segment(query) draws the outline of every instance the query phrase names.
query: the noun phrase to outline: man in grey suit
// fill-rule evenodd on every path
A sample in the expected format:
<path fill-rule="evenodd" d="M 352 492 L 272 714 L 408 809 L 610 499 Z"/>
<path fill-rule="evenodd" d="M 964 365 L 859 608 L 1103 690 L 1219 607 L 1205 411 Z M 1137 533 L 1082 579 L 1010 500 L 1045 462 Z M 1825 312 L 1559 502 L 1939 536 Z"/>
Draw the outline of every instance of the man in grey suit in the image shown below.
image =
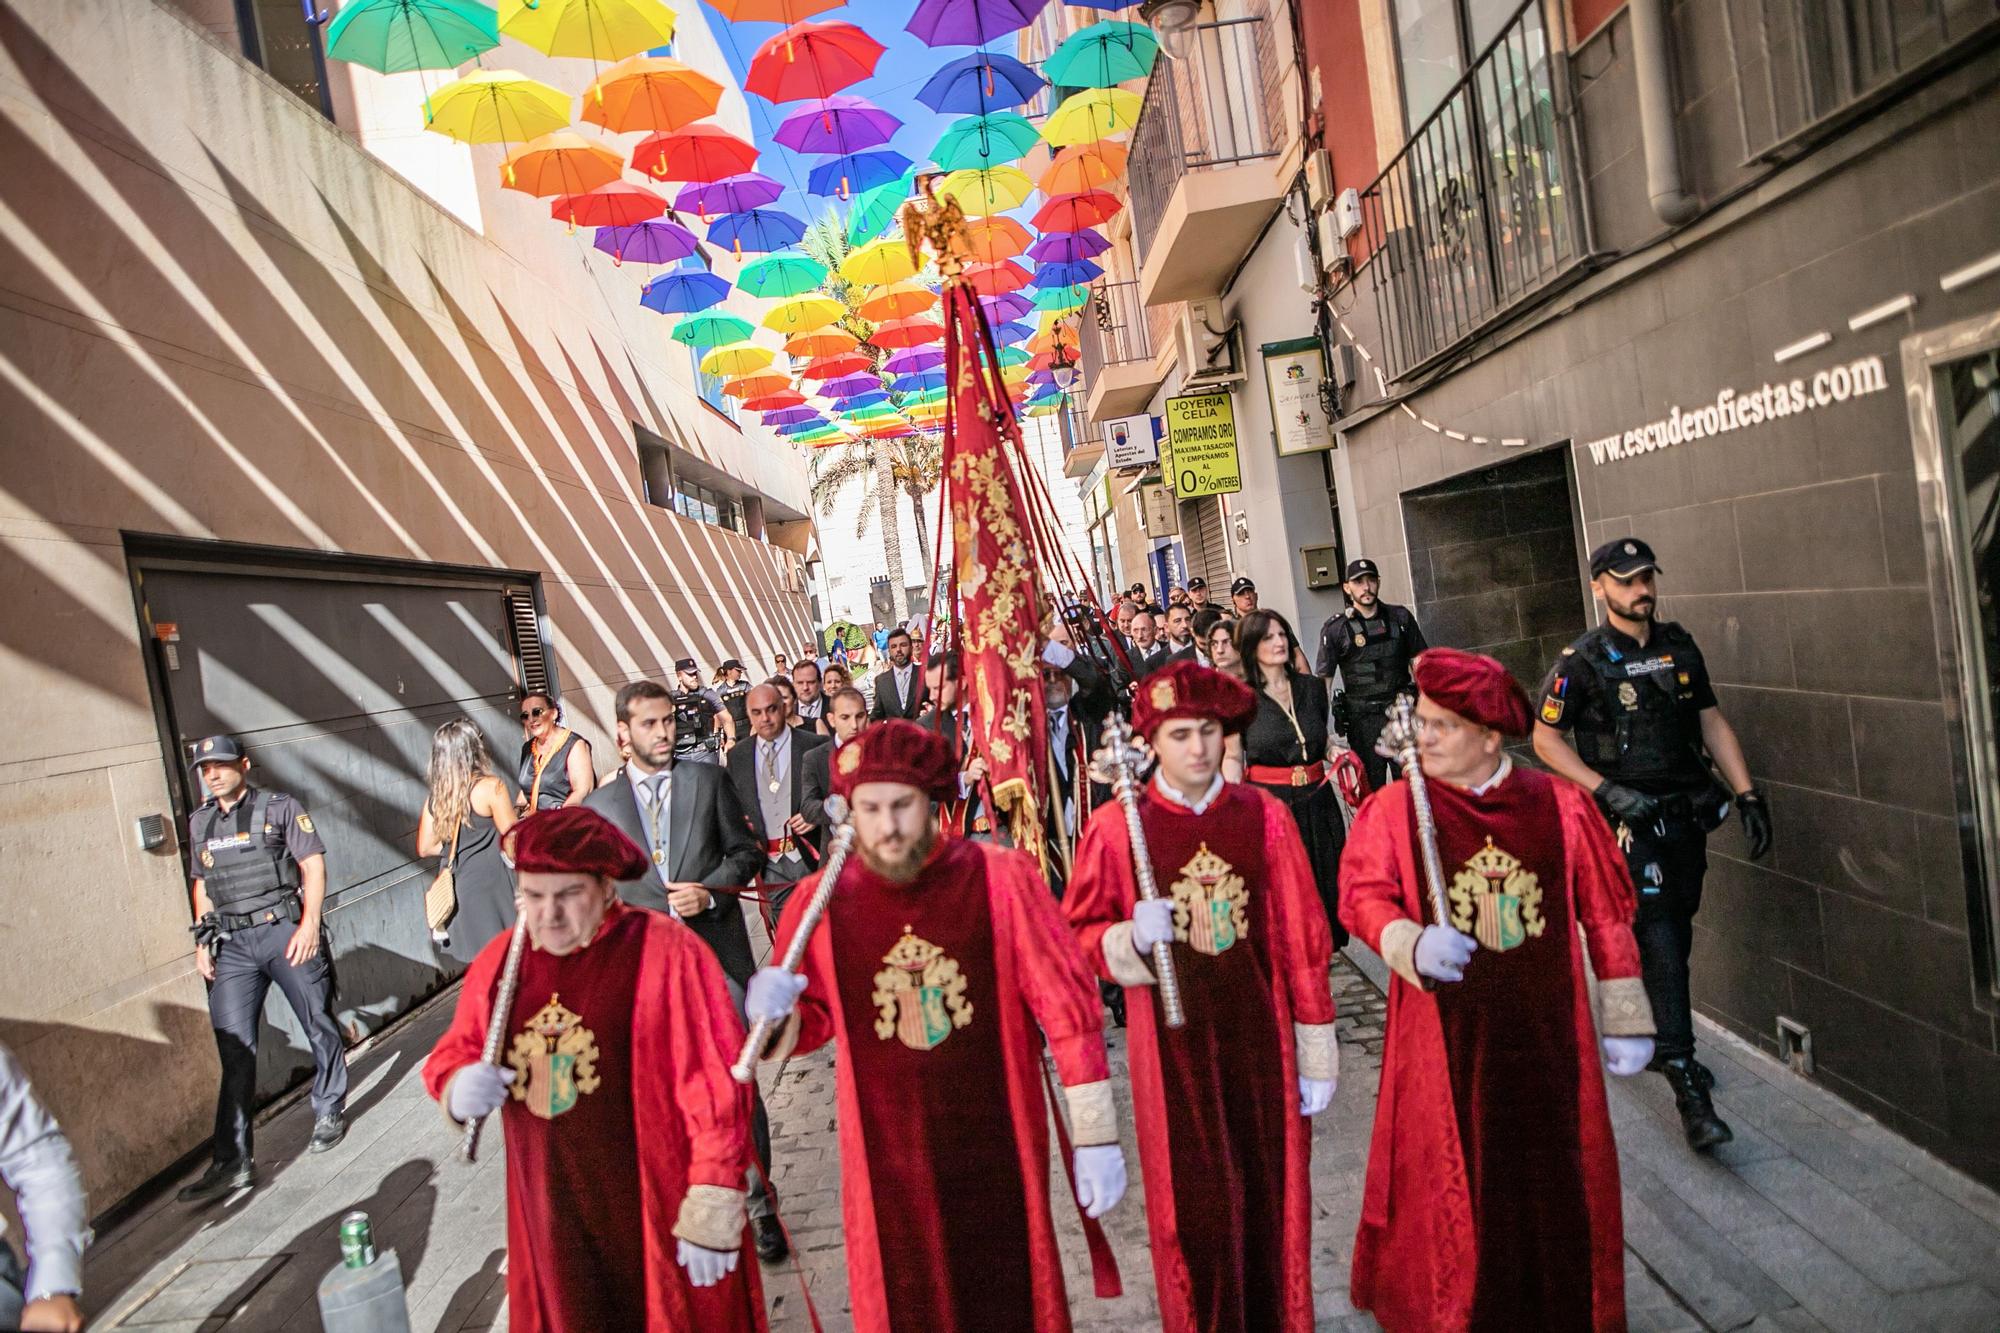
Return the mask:
<path fill-rule="evenodd" d="M 745 698 L 752 743 L 736 745 L 727 756 L 726 768 L 741 807 L 751 814 L 753 830 L 762 835 L 765 858 L 760 874 L 767 906 L 767 920 L 774 922 L 791 890 L 819 862 L 817 832 L 802 814 L 806 755 L 828 741 L 808 728 L 786 726 L 787 700 L 772 684 L 753 687 Z"/>
<path fill-rule="evenodd" d="M 923 711 L 928 699 L 923 669 L 913 661 L 914 641 L 908 629 L 898 627 L 889 632 L 885 646 L 888 666 L 875 676 L 873 684 L 874 697 L 870 715 L 873 721 L 896 719 L 915 720 Z"/>
<path fill-rule="evenodd" d="M 824 837 L 832 822 L 825 808 L 826 799 L 832 793 L 831 764 L 838 747 L 852 740 L 869 722 L 867 700 L 859 690 L 849 687 L 828 695 L 826 717 L 832 732 L 829 743 L 807 752 L 801 764 L 802 770 L 800 813 L 821 837 L 820 847 L 825 848 Z"/>
<path fill-rule="evenodd" d="M 745 986 L 756 965 L 738 893 L 763 867 L 765 856 L 726 773 L 714 764 L 674 763 L 676 729 L 673 693 L 657 681 L 641 680 L 622 686 L 615 700 L 618 741 L 632 758 L 608 781 L 602 783 L 585 798 L 585 805 L 608 819 L 650 855 L 652 863 L 644 877 L 619 883 L 619 897 L 629 904 L 671 914 L 703 938 L 717 956 L 741 1015 Z M 788 1251 L 761 1172 L 753 1170 L 748 1185 L 748 1211 L 757 1253 L 768 1262 L 782 1260 Z M 753 1134 L 760 1162 L 767 1167 L 771 1158 L 768 1120 L 760 1097 L 754 1102 Z"/>

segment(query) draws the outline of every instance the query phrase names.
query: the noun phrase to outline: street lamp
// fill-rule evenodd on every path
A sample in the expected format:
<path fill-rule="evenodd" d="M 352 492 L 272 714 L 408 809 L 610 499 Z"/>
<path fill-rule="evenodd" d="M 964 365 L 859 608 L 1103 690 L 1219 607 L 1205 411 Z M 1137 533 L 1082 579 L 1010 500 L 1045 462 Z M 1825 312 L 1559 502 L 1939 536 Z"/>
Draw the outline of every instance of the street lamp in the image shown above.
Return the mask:
<path fill-rule="evenodd" d="M 1169 58 L 1179 60 L 1187 55 L 1195 36 L 1195 25 L 1200 9 L 1199 0 L 1144 0 L 1139 7 L 1139 18 L 1157 33 Z"/>
<path fill-rule="evenodd" d="M 1065 355 L 1060 355 L 1053 363 L 1052 368 L 1055 386 L 1066 393 L 1075 383 L 1077 376 L 1076 364 Z"/>

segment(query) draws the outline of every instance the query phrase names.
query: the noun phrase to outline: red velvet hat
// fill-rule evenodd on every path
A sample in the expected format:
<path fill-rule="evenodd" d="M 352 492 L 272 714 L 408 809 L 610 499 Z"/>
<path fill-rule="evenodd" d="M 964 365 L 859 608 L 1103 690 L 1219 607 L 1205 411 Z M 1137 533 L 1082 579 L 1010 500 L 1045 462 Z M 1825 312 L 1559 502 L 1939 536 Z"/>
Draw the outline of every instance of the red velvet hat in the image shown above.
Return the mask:
<path fill-rule="evenodd" d="M 1179 718 L 1208 718 L 1221 722 L 1225 735 L 1240 733 L 1256 714 L 1256 695 L 1248 685 L 1224 673 L 1189 660 L 1176 661 L 1143 678 L 1136 687 L 1133 717 L 1135 731 L 1149 740 L 1165 722 Z"/>
<path fill-rule="evenodd" d="M 857 785 L 874 782 L 896 783 L 915 787 L 934 798 L 942 799 L 957 796 L 957 772 L 949 745 L 942 735 L 908 720 L 897 719 L 869 725 L 839 747 L 832 761 L 834 792 L 849 798 Z"/>
<path fill-rule="evenodd" d="M 1437 704 L 1478 725 L 1488 727 L 1510 736 L 1524 736 L 1531 730 L 1531 713 L 1528 698 L 1505 666 L 1491 657 L 1450 648 L 1429 648 L 1416 657 L 1412 674 L 1419 691 Z"/>
<path fill-rule="evenodd" d="M 516 872 L 579 873 L 597 875 L 620 881 L 642 878 L 649 864 L 646 854 L 631 839 L 602 816 L 579 805 L 547 810 L 530 815 L 507 832 Z"/>

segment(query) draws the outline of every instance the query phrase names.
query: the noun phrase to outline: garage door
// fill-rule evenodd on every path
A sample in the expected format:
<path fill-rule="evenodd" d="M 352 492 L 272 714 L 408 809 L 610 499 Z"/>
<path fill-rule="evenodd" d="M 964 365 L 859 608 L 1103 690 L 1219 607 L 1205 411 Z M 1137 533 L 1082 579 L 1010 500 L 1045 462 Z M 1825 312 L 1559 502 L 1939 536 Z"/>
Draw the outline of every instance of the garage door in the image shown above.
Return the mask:
<path fill-rule="evenodd" d="M 444 720 L 468 716 L 481 728 L 502 772 L 510 774 L 521 743 L 515 701 L 522 681 L 542 674 L 541 642 L 530 588 L 508 583 L 204 566 L 175 561 L 137 561 L 136 568 L 164 724 L 179 756 L 203 736 L 226 732 L 241 738 L 252 760 L 252 782 L 296 796 L 309 810 L 328 847 L 328 915 L 338 983 L 336 1014 L 352 1039 L 379 1026 L 448 979 L 428 938 L 421 900 L 435 864 L 414 859 L 413 835 L 425 792 L 430 735 Z M 263 1043 L 259 1091 L 276 1092 L 311 1063 L 290 1011 L 274 991 L 266 1013 L 290 1041 Z M 206 795 L 184 769 L 177 772 L 180 822 Z"/>

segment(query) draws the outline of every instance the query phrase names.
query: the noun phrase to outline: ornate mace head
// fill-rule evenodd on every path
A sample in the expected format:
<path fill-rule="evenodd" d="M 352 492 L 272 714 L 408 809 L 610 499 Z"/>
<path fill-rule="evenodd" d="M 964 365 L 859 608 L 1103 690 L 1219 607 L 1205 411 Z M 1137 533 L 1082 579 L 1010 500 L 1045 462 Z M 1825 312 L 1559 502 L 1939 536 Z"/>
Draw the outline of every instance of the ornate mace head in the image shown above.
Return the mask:
<path fill-rule="evenodd" d="M 956 279 L 966 264 L 973 260 L 967 216 L 955 198 L 938 199 L 935 190 L 935 177 L 923 177 L 919 187 L 923 202 L 913 200 L 903 206 L 900 216 L 906 244 L 913 258 L 921 262 L 926 246 L 934 253 L 939 272 L 949 279 Z"/>
<path fill-rule="evenodd" d="M 1105 785 L 1114 785 L 1122 775 L 1135 780 L 1152 764 L 1153 755 L 1149 745 L 1135 732 L 1124 718 L 1114 711 L 1106 720 L 1103 729 L 1101 745 L 1091 756 L 1088 770 L 1091 781 Z"/>
<path fill-rule="evenodd" d="M 1377 755 L 1403 763 L 1416 762 L 1418 736 L 1413 703 L 1407 695 L 1399 695 L 1386 710 L 1387 722 L 1375 746 Z"/>

